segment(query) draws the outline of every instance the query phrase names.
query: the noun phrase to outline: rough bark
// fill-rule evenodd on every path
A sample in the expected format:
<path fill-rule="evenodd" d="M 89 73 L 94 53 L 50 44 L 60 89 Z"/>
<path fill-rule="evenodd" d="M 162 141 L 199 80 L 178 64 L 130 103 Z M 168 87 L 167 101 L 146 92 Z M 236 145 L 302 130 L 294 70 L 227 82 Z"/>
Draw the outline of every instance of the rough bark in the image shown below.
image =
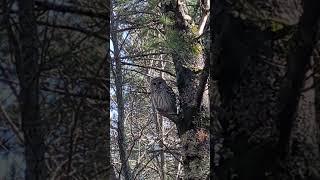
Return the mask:
<path fill-rule="evenodd" d="M 314 72 L 313 77 L 314 83 L 311 87 L 315 89 L 315 106 L 316 120 L 317 126 L 313 128 L 315 128 L 320 129 L 320 84 L 319 86 L 320 80 L 319 72 L 320 64 L 320 41 L 318 41 L 316 46 L 314 50 L 312 58 L 315 65 L 313 69 Z M 318 132 L 318 143 L 317 143 L 319 146 L 318 148 L 320 149 L 320 132 Z M 309 86 L 308 90 L 310 88 Z"/>
<path fill-rule="evenodd" d="M 313 49 L 317 40 L 317 34 L 319 30 L 318 25 L 320 18 L 320 3 L 317 1 L 303 1 L 303 13 L 300 19 L 297 29 L 290 42 L 289 51 L 287 58 L 287 73 L 280 91 L 280 99 L 279 128 L 280 134 L 278 146 L 280 153 L 280 158 L 285 159 L 283 163 L 287 169 L 291 169 L 295 168 L 295 164 L 300 163 L 300 173 L 289 171 L 289 178 L 292 176 L 300 177 L 308 179 L 316 178 L 320 178 L 319 173 L 320 166 L 319 162 L 320 158 L 319 153 L 318 138 L 319 130 L 315 115 L 315 91 L 314 87 L 301 93 L 302 90 L 312 86 L 313 82 L 313 72 L 312 68 L 314 64 L 310 61 Z"/>
<path fill-rule="evenodd" d="M 208 175 L 207 167 L 206 164 L 208 160 L 208 139 L 202 139 L 198 137 L 201 135 L 207 135 L 207 132 L 201 130 L 201 122 L 209 116 L 209 114 L 201 114 L 201 105 L 209 73 L 208 71 L 209 61 L 208 56 L 203 45 L 196 42 L 196 38 L 192 34 L 192 26 L 190 22 L 190 18 L 186 10 L 184 1 L 176 0 L 178 1 L 170 1 L 162 4 L 163 10 L 168 16 L 174 20 L 174 24 L 166 28 L 167 34 L 172 33 L 176 33 L 174 37 L 179 39 L 180 43 L 186 45 L 184 48 L 176 47 L 171 53 L 175 68 L 177 84 L 179 93 L 180 107 L 179 117 L 178 121 L 175 121 L 181 141 L 182 145 L 184 175 L 184 179 L 202 179 Z M 190 54 L 191 48 L 197 46 L 199 51 Z M 193 38 L 193 42 L 187 41 Z M 207 1 L 207 11 L 209 6 Z M 187 51 L 182 51 L 186 47 Z"/>
<path fill-rule="evenodd" d="M 211 82 L 217 80 L 222 103 L 215 111 L 218 116 L 212 115 L 218 119 L 222 126 L 223 147 L 219 152 L 219 164 L 211 163 L 211 170 L 215 172 L 211 177 L 217 176 L 218 179 L 242 179 L 247 180 L 254 179 L 293 178 L 292 175 L 299 179 L 310 179 L 310 169 L 318 167 L 315 162 L 318 157 L 318 149 L 315 144 L 318 137 L 316 128 L 310 128 L 315 125 L 314 108 L 314 96 L 311 90 L 304 93 L 298 106 L 301 86 L 311 83 L 304 80 L 310 54 L 310 41 L 314 35 L 299 34 L 301 26 L 306 26 L 309 33 L 315 24 L 311 19 L 315 17 L 308 17 L 307 25 L 303 23 L 303 16 L 299 21 L 299 14 L 301 14 L 301 8 L 298 1 L 285 1 L 279 0 L 272 3 L 268 1 L 244 1 L 232 3 L 218 0 L 214 4 L 213 26 L 212 51 Z M 281 172 L 284 177 L 280 175 L 274 164 L 279 157 L 277 142 L 282 145 L 292 141 L 296 143 L 296 154 L 291 154 L 290 160 L 281 163 L 294 164 L 286 167 L 286 172 Z M 290 85 L 291 91 L 285 90 L 280 93 L 280 84 Z M 304 8 L 304 12 L 312 14 L 313 10 Z M 297 34 L 300 38 L 290 32 L 298 28 Z M 292 128 L 296 129 L 291 133 L 283 131 Z M 302 175 L 298 173 L 290 175 L 291 171 L 300 171 Z M 278 102 L 287 103 L 279 108 Z M 279 130 L 277 124 L 278 120 L 282 122 Z M 282 81 L 285 74 L 289 81 Z M 300 134 L 308 128 L 308 133 Z M 305 25 L 296 25 L 297 21 Z M 288 70 L 285 67 L 288 59 Z M 304 168 L 307 163 L 309 168 Z M 302 148 L 306 152 L 302 154 Z M 280 131 L 280 142 L 278 135 Z"/>
<path fill-rule="evenodd" d="M 22 129 L 24 133 L 25 145 L 26 171 L 25 175 L 27 180 L 42 180 L 47 178 L 47 172 L 44 155 L 45 151 L 44 140 L 43 123 L 40 119 L 39 106 L 39 62 L 38 43 L 39 45 L 36 23 L 34 13 L 34 0 L 18 0 L 19 10 L 19 22 L 20 26 L 19 37 L 20 47 L 15 47 L 20 55 L 21 59 L 16 59 L 16 67 L 20 85 L 20 92 L 19 97 L 22 125 Z"/>

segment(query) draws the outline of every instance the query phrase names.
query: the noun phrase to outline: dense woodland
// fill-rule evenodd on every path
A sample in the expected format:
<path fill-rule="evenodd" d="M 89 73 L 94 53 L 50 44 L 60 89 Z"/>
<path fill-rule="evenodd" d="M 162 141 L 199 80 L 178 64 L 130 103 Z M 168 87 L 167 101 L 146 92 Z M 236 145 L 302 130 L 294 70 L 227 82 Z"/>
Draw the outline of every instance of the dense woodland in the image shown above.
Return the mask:
<path fill-rule="evenodd" d="M 316 0 L 241 0 L 237 1 L 215 0 L 211 2 L 207 0 L 68 0 L 61 1 L 45 0 L 2 0 L 0 14 L 0 180 L 74 180 L 214 180 L 320 180 L 320 120 L 319 55 L 320 2 Z M 163 78 L 175 93 L 178 109 L 177 118 L 171 119 L 160 115 L 151 100 L 150 81 L 157 76 Z"/>
<path fill-rule="evenodd" d="M 2 0 L 1 5 L 1 22 L 0 37 L 1 41 L 0 56 L 0 85 L 1 103 L 0 122 L 1 126 L 0 147 L 0 180 L 11 180 L 26 179 L 30 180 L 59 179 L 106 179 L 108 164 L 106 160 L 108 156 L 106 132 L 109 125 L 107 120 L 109 116 L 108 107 L 107 82 L 108 68 L 106 63 L 108 38 L 106 38 L 106 28 L 108 21 L 108 4 L 104 1 L 66 1 Z"/>
<path fill-rule="evenodd" d="M 317 1 L 217 1 L 212 2 L 209 17 L 209 1 L 136 1 L 114 2 L 112 6 L 111 23 L 111 61 L 113 70 L 111 76 L 111 109 L 118 113 L 112 113 L 112 146 L 112 162 L 116 172 L 125 179 L 210 179 L 254 179 L 319 179 L 320 162 L 319 155 L 319 132 L 317 84 L 318 80 L 318 42 L 319 5 Z M 173 121 L 157 116 L 151 104 L 148 85 L 151 77 L 162 76 L 175 90 L 179 103 L 179 121 Z M 207 88 L 209 88 L 210 114 L 207 105 Z M 210 150 L 210 167 L 208 170 L 208 154 Z M 207 141 L 210 133 L 210 149 Z"/>

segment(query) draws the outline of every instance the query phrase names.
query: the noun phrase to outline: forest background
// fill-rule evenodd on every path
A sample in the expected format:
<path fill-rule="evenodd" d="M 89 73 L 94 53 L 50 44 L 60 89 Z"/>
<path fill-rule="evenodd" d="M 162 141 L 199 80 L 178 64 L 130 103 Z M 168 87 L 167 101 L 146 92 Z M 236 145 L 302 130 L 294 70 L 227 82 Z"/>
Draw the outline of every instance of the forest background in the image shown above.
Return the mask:
<path fill-rule="evenodd" d="M 234 1 L 216 0 L 212 2 L 204 0 L 170 0 L 158 1 L 130 0 L 109 1 L 67 0 L 63 1 L 53 0 L 1 0 L 0 51 L 0 107 L 0 179 L 123 179 L 127 180 L 138 179 L 241 179 L 246 180 L 267 179 L 320 179 L 319 76 L 319 31 L 320 3 L 316 0 Z M 150 100 L 150 79 L 161 76 L 175 92 L 178 103 L 178 119 L 173 121 L 159 115 Z"/>

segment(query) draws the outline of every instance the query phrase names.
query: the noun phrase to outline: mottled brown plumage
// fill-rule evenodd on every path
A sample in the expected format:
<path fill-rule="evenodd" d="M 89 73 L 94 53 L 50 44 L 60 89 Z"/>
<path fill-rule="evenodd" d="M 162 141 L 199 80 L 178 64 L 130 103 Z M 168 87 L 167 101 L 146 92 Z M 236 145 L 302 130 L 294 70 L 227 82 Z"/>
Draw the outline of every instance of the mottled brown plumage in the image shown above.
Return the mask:
<path fill-rule="evenodd" d="M 153 104 L 157 110 L 161 115 L 173 120 L 177 117 L 177 113 L 176 100 L 175 95 L 173 91 L 167 84 L 165 80 L 160 77 L 156 77 L 151 80 L 151 85 L 150 83 L 151 91 L 151 99 Z"/>

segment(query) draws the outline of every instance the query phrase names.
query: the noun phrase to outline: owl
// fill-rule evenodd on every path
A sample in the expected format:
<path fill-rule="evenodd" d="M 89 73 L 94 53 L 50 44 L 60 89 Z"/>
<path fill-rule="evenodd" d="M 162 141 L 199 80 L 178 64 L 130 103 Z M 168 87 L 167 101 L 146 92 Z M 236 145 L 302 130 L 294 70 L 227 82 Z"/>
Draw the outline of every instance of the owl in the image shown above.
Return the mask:
<path fill-rule="evenodd" d="M 153 104 L 159 113 L 161 115 L 167 117 L 167 118 L 172 120 L 176 120 L 177 116 L 177 111 L 175 94 L 172 89 L 168 86 L 165 80 L 160 77 L 156 77 L 151 80 L 150 89 L 151 87 L 151 100 Z"/>

